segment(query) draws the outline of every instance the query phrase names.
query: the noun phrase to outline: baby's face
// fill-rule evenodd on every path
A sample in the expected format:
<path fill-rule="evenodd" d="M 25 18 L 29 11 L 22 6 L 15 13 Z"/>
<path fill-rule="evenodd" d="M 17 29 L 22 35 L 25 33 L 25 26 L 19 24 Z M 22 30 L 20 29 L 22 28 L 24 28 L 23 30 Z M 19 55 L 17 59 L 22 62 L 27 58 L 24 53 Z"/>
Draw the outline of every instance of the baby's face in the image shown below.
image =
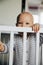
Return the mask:
<path fill-rule="evenodd" d="M 33 23 L 33 17 L 31 15 L 27 14 L 22 14 L 19 19 L 18 23 L 18 27 L 32 27 Z"/>

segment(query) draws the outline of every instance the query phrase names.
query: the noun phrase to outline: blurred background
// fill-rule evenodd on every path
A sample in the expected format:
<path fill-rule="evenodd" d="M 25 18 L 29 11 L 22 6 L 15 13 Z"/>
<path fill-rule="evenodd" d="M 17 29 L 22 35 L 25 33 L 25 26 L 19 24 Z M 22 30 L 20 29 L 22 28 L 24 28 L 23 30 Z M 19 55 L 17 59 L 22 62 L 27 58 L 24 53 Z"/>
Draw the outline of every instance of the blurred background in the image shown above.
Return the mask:
<path fill-rule="evenodd" d="M 31 12 L 34 18 L 34 23 L 38 23 L 43 24 L 43 0 L 0 0 L 0 25 L 14 25 L 15 26 L 17 15 L 21 12 L 26 11 Z"/>

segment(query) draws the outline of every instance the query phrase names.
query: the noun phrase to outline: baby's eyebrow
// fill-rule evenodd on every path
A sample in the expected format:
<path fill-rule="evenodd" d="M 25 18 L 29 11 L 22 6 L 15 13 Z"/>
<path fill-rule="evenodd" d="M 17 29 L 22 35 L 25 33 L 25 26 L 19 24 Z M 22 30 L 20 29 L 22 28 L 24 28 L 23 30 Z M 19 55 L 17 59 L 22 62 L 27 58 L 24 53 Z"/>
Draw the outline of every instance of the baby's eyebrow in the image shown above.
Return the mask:
<path fill-rule="evenodd" d="M 28 24 L 29 24 L 29 22 L 25 22 Z"/>

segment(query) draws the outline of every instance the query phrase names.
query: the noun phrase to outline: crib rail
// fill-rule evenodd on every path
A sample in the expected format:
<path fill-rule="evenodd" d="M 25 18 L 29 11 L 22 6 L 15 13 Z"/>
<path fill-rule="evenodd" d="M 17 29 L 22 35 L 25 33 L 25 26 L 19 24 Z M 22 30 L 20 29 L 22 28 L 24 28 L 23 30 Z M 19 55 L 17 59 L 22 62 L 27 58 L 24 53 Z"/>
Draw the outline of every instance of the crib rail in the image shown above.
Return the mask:
<path fill-rule="evenodd" d="M 26 65 L 26 58 L 25 60 L 26 56 L 26 38 L 27 32 L 31 33 L 35 33 L 36 32 L 32 31 L 32 28 L 23 27 L 19 27 L 9 26 L 0 26 L 0 33 L 10 33 L 10 50 L 9 61 L 9 65 L 13 65 L 13 49 L 14 37 L 14 33 L 17 32 L 23 32 L 24 33 L 23 36 L 23 41 L 24 39 L 23 44 L 23 65 Z M 39 32 L 36 33 L 36 65 L 39 65 L 39 37 L 40 33 L 43 33 L 43 28 L 40 28 Z"/>
<path fill-rule="evenodd" d="M 6 26 L 2 25 L 4 26 L 0 25 L 0 32 L 6 32 L 4 33 L 8 32 L 6 33 L 11 32 L 33 32 L 34 34 L 34 31 L 32 31 L 32 28 L 24 27 L 20 27 L 10 26 Z M 39 33 L 43 33 L 43 27 L 41 27 L 39 31 Z"/>

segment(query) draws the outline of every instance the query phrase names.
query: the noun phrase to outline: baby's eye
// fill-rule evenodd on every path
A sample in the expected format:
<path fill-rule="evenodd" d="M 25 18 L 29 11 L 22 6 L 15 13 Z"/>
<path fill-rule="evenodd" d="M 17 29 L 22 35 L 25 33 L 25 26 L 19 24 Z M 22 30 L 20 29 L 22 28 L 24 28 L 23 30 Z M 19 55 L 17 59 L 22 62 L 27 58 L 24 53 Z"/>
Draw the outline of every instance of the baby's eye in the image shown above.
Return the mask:
<path fill-rule="evenodd" d="M 22 24 L 20 21 L 18 24 Z"/>
<path fill-rule="evenodd" d="M 25 23 L 28 24 L 30 23 Z"/>

